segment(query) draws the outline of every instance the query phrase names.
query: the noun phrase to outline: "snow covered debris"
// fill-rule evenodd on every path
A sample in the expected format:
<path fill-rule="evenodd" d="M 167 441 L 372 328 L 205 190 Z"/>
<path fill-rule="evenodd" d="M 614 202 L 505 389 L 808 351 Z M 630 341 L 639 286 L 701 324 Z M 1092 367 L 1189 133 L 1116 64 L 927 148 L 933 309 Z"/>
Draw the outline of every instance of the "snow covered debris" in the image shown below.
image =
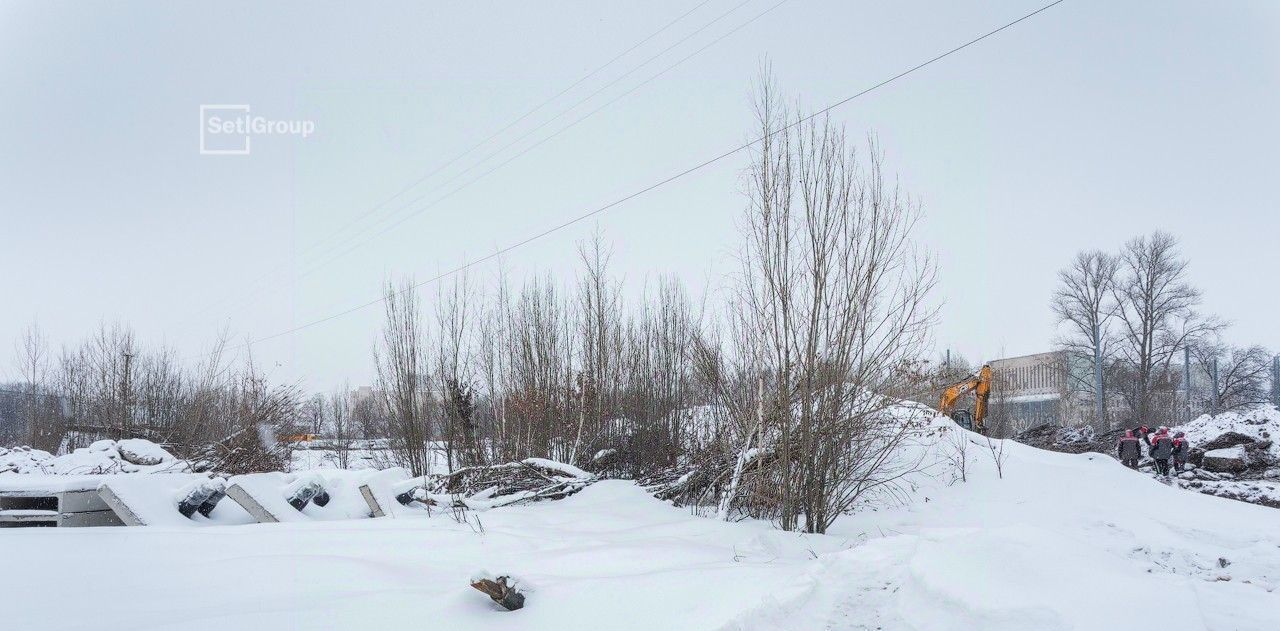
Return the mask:
<path fill-rule="evenodd" d="M 1243 446 L 1238 445 L 1232 447 L 1212 450 L 1205 453 L 1203 457 L 1203 467 L 1214 472 L 1231 472 L 1235 473 L 1242 472 L 1246 467 L 1246 452 Z"/>
<path fill-rule="evenodd" d="M 115 447 L 123 460 L 136 465 L 155 465 L 165 462 L 177 461 L 174 456 L 158 445 L 148 440 L 135 438 L 122 440 L 115 443 Z"/>
<path fill-rule="evenodd" d="M 1175 483 L 1179 486 L 1211 495 L 1280 508 L 1280 444 L 1280 411 L 1274 406 L 1266 405 L 1250 409 L 1201 416 L 1183 426 L 1172 429 L 1186 433 L 1192 447 L 1190 457 L 1193 468 Z"/>
<path fill-rule="evenodd" d="M 542 458 L 527 458 L 521 462 L 529 466 L 546 471 L 560 474 L 571 478 L 582 479 L 593 479 L 595 475 L 568 464 L 554 461 Z"/>
<path fill-rule="evenodd" d="M 1205 446 L 1225 434 L 1234 433 L 1250 438 L 1257 442 L 1272 441 L 1267 448 L 1273 456 L 1280 458 L 1280 412 L 1275 406 L 1268 405 L 1247 410 L 1226 412 L 1216 415 L 1203 415 L 1182 426 L 1173 428 L 1174 431 L 1184 431 L 1193 446 Z"/>
<path fill-rule="evenodd" d="M 596 476 L 571 465 L 542 458 L 528 458 L 520 462 L 462 468 L 446 475 L 431 476 L 412 492 L 413 499 L 426 504 L 481 510 L 537 501 L 562 499 L 580 491 L 597 480 Z"/>
<path fill-rule="evenodd" d="M 28 473 L 40 471 L 40 465 L 52 459 L 53 455 L 48 452 L 30 447 L 22 446 L 23 447 L 7 448 L 0 447 L 0 474 L 7 473 Z"/>
<path fill-rule="evenodd" d="M 0 450 L 0 473 L 66 475 L 135 473 L 159 473 L 188 472 L 192 469 L 187 462 L 179 460 L 159 445 L 143 439 L 128 439 L 123 441 L 99 440 L 84 448 L 79 448 L 68 454 L 55 456 L 43 451 L 27 448 Z"/>

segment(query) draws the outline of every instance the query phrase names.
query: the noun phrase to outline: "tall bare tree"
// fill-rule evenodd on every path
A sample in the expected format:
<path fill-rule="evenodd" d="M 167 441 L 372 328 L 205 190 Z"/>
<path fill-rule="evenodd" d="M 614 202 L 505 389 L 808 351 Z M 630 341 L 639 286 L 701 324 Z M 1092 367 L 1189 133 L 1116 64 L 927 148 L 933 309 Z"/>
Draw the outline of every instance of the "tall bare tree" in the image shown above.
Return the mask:
<path fill-rule="evenodd" d="M 391 449 L 400 465 L 406 467 L 415 475 L 422 475 L 428 472 L 431 459 L 430 441 L 431 435 L 428 414 L 431 393 L 428 381 L 425 336 L 422 326 L 417 295 L 411 280 L 405 279 L 398 289 L 389 281 L 384 287 L 384 323 L 379 344 L 375 344 L 374 353 L 378 385 L 388 414 L 388 430 Z"/>
<path fill-rule="evenodd" d="M 920 215 L 919 208 L 884 178 L 880 154 L 870 141 L 865 162 L 861 162 L 840 128 L 823 119 L 789 118 L 766 78 L 757 105 L 761 137 L 749 176 L 744 248 L 733 310 L 739 313 L 736 357 L 758 366 L 764 400 L 756 412 L 765 419 L 765 433 L 776 446 L 775 474 L 780 488 L 778 519 L 783 529 L 823 532 L 834 520 L 873 492 L 899 479 L 904 472 L 892 456 L 913 433 L 912 424 L 890 414 L 895 400 L 919 385 L 905 383 L 906 367 L 921 356 L 934 313 L 926 299 L 934 281 L 932 264 L 910 237 Z"/>
<path fill-rule="evenodd" d="M 1082 358 L 1092 362 L 1096 357 L 1105 364 L 1109 363 L 1112 353 L 1112 319 L 1116 316 L 1115 293 L 1120 261 L 1115 255 L 1095 249 L 1077 253 L 1070 265 L 1058 272 L 1058 284 L 1052 296 L 1051 307 L 1061 331 L 1057 341 L 1058 347 L 1069 355 L 1068 361 L 1063 364 L 1070 389 L 1074 391 L 1095 394 L 1096 386 L 1093 370 L 1086 374 L 1069 370 L 1073 359 Z M 1103 399 L 1105 405 L 1106 385 L 1104 374 Z"/>
<path fill-rule="evenodd" d="M 1177 406 L 1174 400 L 1178 378 L 1170 368 L 1173 358 L 1187 345 L 1220 329 L 1222 325 L 1217 319 L 1203 317 L 1195 310 L 1201 299 L 1200 292 L 1189 283 L 1187 276 L 1188 262 L 1178 250 L 1176 238 L 1167 233 L 1159 231 L 1132 239 L 1125 244 L 1119 259 L 1119 277 L 1112 289 L 1117 326 L 1116 350 L 1120 391 L 1126 400 L 1134 421 L 1153 424 L 1170 420 L 1156 417 L 1174 414 Z"/>
<path fill-rule="evenodd" d="M 325 406 L 327 413 L 327 429 L 330 436 L 330 440 L 337 466 L 346 470 L 350 464 L 350 457 L 356 434 L 356 428 L 352 413 L 352 402 L 349 388 L 344 386 L 330 393 Z"/>
<path fill-rule="evenodd" d="M 22 336 L 15 346 L 15 363 L 22 382 L 23 396 L 18 406 L 22 415 L 21 437 L 29 446 L 44 450 L 56 450 L 61 442 L 64 429 L 62 426 L 59 401 L 52 384 L 52 359 L 48 341 L 34 322 L 24 330 Z"/>

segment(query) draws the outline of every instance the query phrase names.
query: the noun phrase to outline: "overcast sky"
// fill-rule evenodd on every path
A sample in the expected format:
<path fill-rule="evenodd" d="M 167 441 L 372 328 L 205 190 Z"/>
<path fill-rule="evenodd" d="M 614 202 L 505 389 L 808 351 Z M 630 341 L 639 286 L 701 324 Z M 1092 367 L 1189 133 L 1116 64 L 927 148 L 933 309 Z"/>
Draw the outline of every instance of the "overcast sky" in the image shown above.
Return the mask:
<path fill-rule="evenodd" d="M 0 2 L 0 264 L 5 280 L 0 311 L 0 378 L 14 378 L 8 347 L 33 320 L 57 343 L 78 342 L 102 321 L 130 323 L 144 344 L 169 343 L 187 357 L 200 354 L 223 325 L 240 339 L 265 337 L 375 299 L 388 276 L 424 279 L 622 197 L 745 141 L 751 129 L 750 88 L 762 60 L 769 59 L 783 91 L 812 109 L 837 101 L 1040 6 L 1047 1 L 885 3 L 754 0 L 632 2 L 194 3 L 156 2 Z M 1233 322 L 1230 340 L 1280 349 L 1280 192 L 1280 2 L 1068 2 L 837 110 L 832 114 L 856 137 L 876 133 L 888 164 L 927 213 L 918 235 L 940 262 L 938 345 L 977 360 L 1049 350 L 1055 332 L 1048 302 L 1057 271 L 1081 248 L 1115 249 L 1131 236 L 1163 228 L 1179 237 L 1207 309 Z M 658 274 L 676 274 L 697 294 L 722 285 L 737 243 L 745 155 L 737 155 L 505 256 L 505 267 L 514 278 L 549 270 L 564 276 L 574 263 L 574 245 L 598 225 L 615 249 L 615 268 L 634 290 Z M 370 349 L 382 312 L 377 306 L 254 346 L 254 355 L 280 380 L 298 380 L 311 390 L 371 381 Z M 310 137 L 254 137 L 249 155 L 200 155 L 200 105 L 244 104 L 266 119 L 313 121 Z M 687 16 L 455 163 L 453 159 L 693 8 Z M 520 152 L 602 106 L 596 113 L 512 160 Z M 472 274 L 488 280 L 496 268 L 486 264 Z"/>

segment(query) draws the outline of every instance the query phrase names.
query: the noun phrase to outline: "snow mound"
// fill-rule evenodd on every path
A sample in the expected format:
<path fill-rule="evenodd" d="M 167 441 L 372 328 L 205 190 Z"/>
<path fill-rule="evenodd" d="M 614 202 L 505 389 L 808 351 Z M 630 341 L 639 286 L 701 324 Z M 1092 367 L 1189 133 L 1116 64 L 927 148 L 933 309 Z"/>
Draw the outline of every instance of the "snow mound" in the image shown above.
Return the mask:
<path fill-rule="evenodd" d="M 1270 404 L 1247 410 L 1226 412 L 1215 415 L 1203 415 L 1174 430 L 1185 432 L 1194 447 L 1203 445 L 1225 434 L 1232 432 L 1250 437 L 1256 441 L 1273 441 L 1268 450 L 1275 457 L 1280 458 L 1280 410 Z"/>
<path fill-rule="evenodd" d="M 523 464 L 561 474 L 568 477 L 578 479 L 592 479 L 596 476 L 572 465 L 542 458 L 527 458 L 522 461 Z"/>
<path fill-rule="evenodd" d="M 68 454 L 56 456 L 44 451 L 23 447 L 6 450 L 0 449 L 0 474 L 91 475 L 129 473 L 164 473 L 187 472 L 191 470 L 189 463 L 179 460 L 161 446 L 144 439 L 128 439 L 120 441 L 99 440 L 86 447 L 77 449 Z"/>

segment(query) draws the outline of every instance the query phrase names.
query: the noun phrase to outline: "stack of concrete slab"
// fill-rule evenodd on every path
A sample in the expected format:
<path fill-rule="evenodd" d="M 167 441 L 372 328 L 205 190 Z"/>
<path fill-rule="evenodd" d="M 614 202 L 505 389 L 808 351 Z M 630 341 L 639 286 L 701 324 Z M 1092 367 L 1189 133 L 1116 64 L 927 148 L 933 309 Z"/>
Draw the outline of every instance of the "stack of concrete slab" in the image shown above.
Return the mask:
<path fill-rule="evenodd" d="M 321 470 L 298 473 L 264 473 L 234 476 L 226 481 L 206 474 L 135 474 L 74 476 L 52 475 L 22 475 L 0 476 L 0 526 L 157 526 L 180 527 L 392 517 L 427 513 L 425 507 L 413 501 L 413 489 L 420 486 L 420 480 L 411 478 L 406 470 L 397 468 L 385 470 Z"/>
<path fill-rule="evenodd" d="M 317 520 L 340 520 L 387 516 L 393 514 L 399 505 L 392 487 L 408 478 L 408 472 L 398 468 L 381 471 L 367 470 L 321 470 L 293 474 L 279 473 L 264 473 L 236 476 L 229 479 L 226 492 L 228 497 L 238 504 L 259 523 L 291 522 Z M 315 500 L 298 492 L 307 487 L 319 487 L 323 492 L 323 501 Z"/>
<path fill-rule="evenodd" d="M 0 527 L 46 526 L 69 527 L 104 526 L 117 526 L 125 524 L 97 493 L 102 476 L 13 475 L 0 477 Z"/>

